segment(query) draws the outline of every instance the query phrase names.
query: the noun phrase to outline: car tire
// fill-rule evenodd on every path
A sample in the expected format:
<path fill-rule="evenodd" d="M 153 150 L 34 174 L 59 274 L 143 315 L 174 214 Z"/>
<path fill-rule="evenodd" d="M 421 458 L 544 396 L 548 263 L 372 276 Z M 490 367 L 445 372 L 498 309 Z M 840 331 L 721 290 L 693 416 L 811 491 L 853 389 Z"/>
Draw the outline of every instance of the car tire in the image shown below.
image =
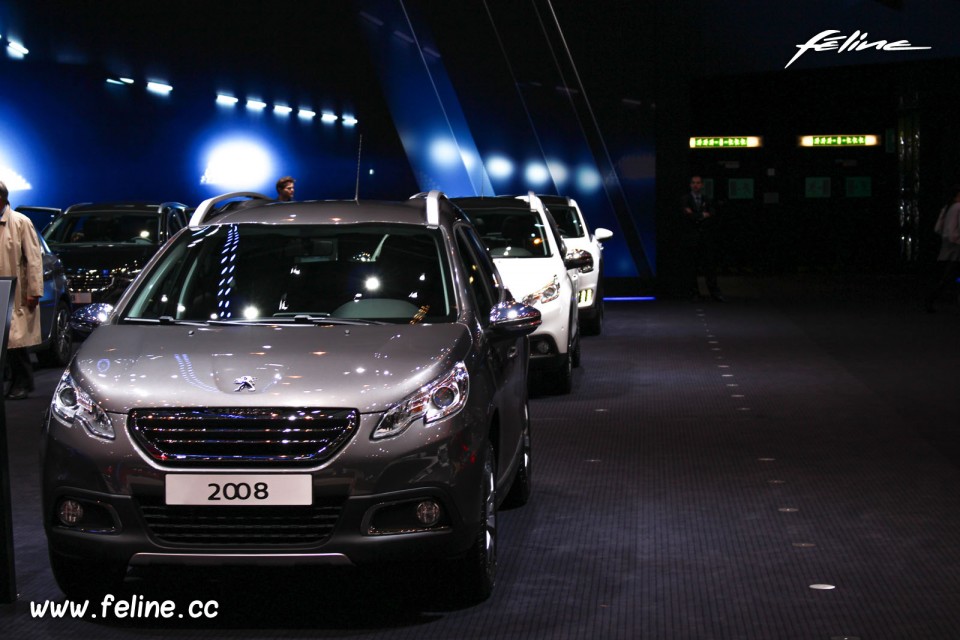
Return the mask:
<path fill-rule="evenodd" d="M 504 500 L 503 506 L 507 508 L 517 508 L 525 505 L 529 500 L 532 490 L 532 457 L 531 434 L 528 407 L 525 406 L 524 426 L 521 436 L 520 464 L 509 491 Z"/>
<path fill-rule="evenodd" d="M 571 364 L 573 368 L 579 367 L 581 363 L 581 345 L 580 334 L 579 330 L 574 340 L 571 351 Z"/>
<path fill-rule="evenodd" d="M 68 558 L 51 551 L 49 555 L 51 568 L 55 579 L 62 592 L 69 598 L 76 601 L 98 599 L 102 598 L 105 593 L 116 593 L 123 582 L 125 574 L 125 568 L 109 563 L 96 563 Z"/>
<path fill-rule="evenodd" d="M 595 336 L 602 334 L 603 318 L 604 312 L 603 307 L 603 303 L 599 302 L 592 314 L 584 317 L 581 323 L 582 328 L 585 335 Z"/>
<path fill-rule="evenodd" d="M 488 599 L 495 586 L 497 562 L 497 496 L 496 489 L 497 467 L 494 449 L 488 442 L 485 450 L 481 478 L 480 522 L 473 545 L 462 560 L 457 573 L 464 586 L 463 594 L 469 602 L 478 603 Z"/>
<path fill-rule="evenodd" d="M 37 354 L 38 360 L 43 366 L 58 367 L 63 367 L 67 365 L 72 354 L 73 346 L 72 332 L 69 325 L 70 311 L 66 303 L 62 302 L 57 303 L 49 344 L 47 348 Z"/>

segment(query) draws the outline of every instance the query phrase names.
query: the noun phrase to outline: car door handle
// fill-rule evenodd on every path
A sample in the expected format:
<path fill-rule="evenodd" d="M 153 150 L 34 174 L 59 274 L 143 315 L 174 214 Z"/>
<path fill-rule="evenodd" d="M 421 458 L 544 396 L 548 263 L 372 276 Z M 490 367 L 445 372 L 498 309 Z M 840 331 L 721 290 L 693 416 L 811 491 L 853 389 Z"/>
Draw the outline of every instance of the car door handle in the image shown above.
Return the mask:
<path fill-rule="evenodd" d="M 507 358 L 510 359 L 516 358 L 519 352 L 518 348 L 515 346 L 513 346 L 508 349 L 507 354 Z"/>

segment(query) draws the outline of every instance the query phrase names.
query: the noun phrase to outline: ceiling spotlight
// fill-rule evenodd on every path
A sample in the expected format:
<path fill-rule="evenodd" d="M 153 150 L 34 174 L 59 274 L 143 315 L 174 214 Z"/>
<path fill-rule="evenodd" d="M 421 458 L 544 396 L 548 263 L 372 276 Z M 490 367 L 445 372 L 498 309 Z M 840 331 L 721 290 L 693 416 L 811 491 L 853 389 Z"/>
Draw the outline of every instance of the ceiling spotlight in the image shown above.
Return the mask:
<path fill-rule="evenodd" d="M 32 190 L 32 185 L 26 179 L 10 167 L 0 165 L 0 178 L 6 185 L 10 192 L 25 190 Z"/>
<path fill-rule="evenodd" d="M 329 123 L 335 122 L 339 119 L 337 115 L 327 112 L 321 113 L 321 121 Z"/>
<path fill-rule="evenodd" d="M 291 107 L 284 105 L 274 105 L 273 109 L 275 113 L 281 114 L 282 115 L 286 115 L 291 113 L 293 109 Z"/>
<path fill-rule="evenodd" d="M 218 104 L 230 106 L 234 105 L 240 101 L 236 97 L 228 95 L 222 94 L 217 94 L 216 101 Z"/>
<path fill-rule="evenodd" d="M 266 103 L 258 100 L 248 99 L 246 102 L 246 106 L 248 109 L 261 110 L 267 107 Z"/>
<path fill-rule="evenodd" d="M 298 109 L 298 117 L 306 119 L 311 119 L 316 116 L 316 112 L 311 110 L 303 109 Z"/>
<path fill-rule="evenodd" d="M 14 57 L 22 58 L 29 53 L 29 50 L 19 43 L 13 41 L 9 41 L 7 47 L 8 49 Z"/>
<path fill-rule="evenodd" d="M 359 122 L 356 118 L 352 116 L 346 116 L 346 115 L 342 117 L 343 124 L 346 126 L 354 126 Z"/>
<path fill-rule="evenodd" d="M 147 81 L 147 90 L 152 92 L 160 94 L 166 94 L 170 93 L 174 88 L 170 85 L 157 82 Z"/>

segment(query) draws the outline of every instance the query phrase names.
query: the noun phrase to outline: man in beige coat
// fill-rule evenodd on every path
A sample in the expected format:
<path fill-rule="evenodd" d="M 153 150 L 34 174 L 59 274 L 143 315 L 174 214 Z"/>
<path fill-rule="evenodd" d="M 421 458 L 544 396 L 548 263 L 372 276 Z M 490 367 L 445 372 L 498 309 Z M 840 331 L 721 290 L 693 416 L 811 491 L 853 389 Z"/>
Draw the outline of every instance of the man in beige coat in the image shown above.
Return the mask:
<path fill-rule="evenodd" d="M 5 184 L 0 181 L 0 276 L 17 278 L 8 339 L 8 354 L 11 370 L 11 385 L 7 398 L 17 400 L 26 398 L 34 388 L 33 373 L 28 348 L 41 342 L 39 302 L 43 293 L 43 276 L 42 253 L 35 229 L 29 218 L 13 210 L 9 204 L 9 193 Z"/>

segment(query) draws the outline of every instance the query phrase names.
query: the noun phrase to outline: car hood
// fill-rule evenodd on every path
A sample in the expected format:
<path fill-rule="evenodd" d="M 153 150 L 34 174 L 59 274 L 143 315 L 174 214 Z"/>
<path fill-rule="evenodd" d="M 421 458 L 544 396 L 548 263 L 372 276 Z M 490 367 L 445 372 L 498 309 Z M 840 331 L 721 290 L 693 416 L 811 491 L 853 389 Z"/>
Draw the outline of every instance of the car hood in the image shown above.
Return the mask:
<path fill-rule="evenodd" d="M 70 271 L 78 270 L 112 270 L 120 268 L 139 270 L 159 248 L 157 245 L 95 244 L 83 244 L 79 245 L 62 244 L 54 245 L 52 249 L 60 259 L 66 269 Z"/>
<path fill-rule="evenodd" d="M 494 260 L 497 269 L 502 277 L 505 285 L 516 300 L 522 300 L 525 296 L 538 291 L 552 282 L 554 277 L 562 278 L 565 273 L 563 266 L 556 258 L 499 258 Z"/>
<path fill-rule="evenodd" d="M 128 325 L 102 325 L 81 346 L 70 368 L 75 380 L 108 412 L 126 413 L 135 408 L 194 407 L 316 407 L 357 409 L 362 413 L 383 411 L 445 372 L 468 353 L 471 337 L 463 324 L 327 326 L 302 325 L 154 326 Z M 250 377 L 253 385 L 242 385 L 240 379 Z"/>

